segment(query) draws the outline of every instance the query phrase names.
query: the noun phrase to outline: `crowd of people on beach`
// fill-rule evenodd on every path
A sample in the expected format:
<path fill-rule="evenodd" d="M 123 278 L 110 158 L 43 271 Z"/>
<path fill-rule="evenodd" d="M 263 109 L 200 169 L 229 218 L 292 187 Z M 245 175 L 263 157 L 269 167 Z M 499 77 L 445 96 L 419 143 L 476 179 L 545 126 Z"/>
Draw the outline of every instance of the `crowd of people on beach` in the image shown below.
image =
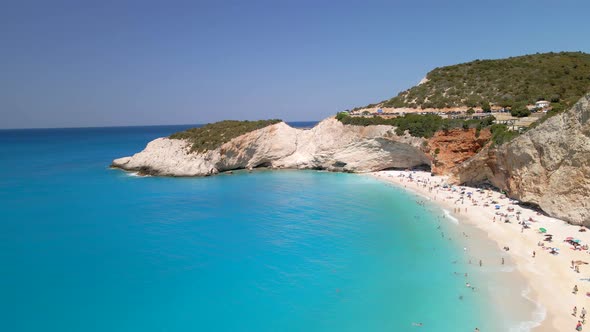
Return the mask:
<path fill-rule="evenodd" d="M 458 186 L 453 186 L 446 183 L 444 178 L 430 176 L 425 173 L 419 173 L 411 171 L 398 172 L 396 182 L 407 188 L 409 184 L 428 193 L 434 201 L 441 200 L 454 205 L 452 213 L 458 216 L 469 213 L 468 206 L 479 206 L 494 214 L 491 219 L 491 223 L 501 222 L 501 224 L 517 224 L 521 233 L 529 232 L 534 229 L 539 234 L 540 240 L 537 245 L 542 251 L 557 257 L 560 253 L 560 249 L 553 241 L 553 236 L 544 227 L 533 228 L 533 224 L 543 215 L 539 212 L 520 208 L 519 202 L 508 198 L 504 193 L 499 193 L 491 188 L 473 188 Z M 580 240 L 569 236 L 563 242 L 573 250 L 590 253 L 588 245 L 582 244 Z M 575 305 L 571 316 L 576 317 L 575 326 L 575 331 L 581 331 L 585 322 L 586 310 L 583 305 L 579 315 Z M 580 273 L 580 266 L 589 263 L 579 260 L 572 260 L 570 268 L 576 273 Z M 532 259 L 537 258 L 537 250 L 532 249 L 529 253 Z M 575 284 L 573 292 L 574 296 L 578 294 L 579 289 Z M 475 291 L 471 283 L 466 282 L 465 286 Z M 504 265 L 505 261 L 504 257 L 500 257 L 499 264 Z M 506 245 L 502 248 L 507 252 L 511 251 L 510 247 Z M 481 268 L 484 262 L 479 258 L 478 263 Z M 585 232 L 587 228 L 581 227 L 578 232 Z M 590 291 L 584 294 L 590 299 Z M 424 200 L 419 204 L 424 206 Z M 467 272 L 463 276 L 468 277 Z M 440 236 L 445 237 L 443 232 Z M 473 263 L 470 258 L 469 264 Z M 458 275 L 463 273 L 454 272 Z M 458 297 L 461 301 L 463 296 Z M 468 235 L 463 232 L 464 237 Z M 584 297 L 585 302 L 589 300 Z M 393 177 L 389 173 L 388 177 Z"/>

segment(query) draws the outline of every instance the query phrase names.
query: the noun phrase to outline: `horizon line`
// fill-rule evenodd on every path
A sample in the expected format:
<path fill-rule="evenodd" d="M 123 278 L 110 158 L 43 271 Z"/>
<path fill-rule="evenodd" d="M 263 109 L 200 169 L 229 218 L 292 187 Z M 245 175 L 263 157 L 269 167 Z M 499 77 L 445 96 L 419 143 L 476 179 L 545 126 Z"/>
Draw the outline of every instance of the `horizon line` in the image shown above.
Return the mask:
<path fill-rule="evenodd" d="M 144 127 L 152 127 L 175 126 L 205 125 L 208 124 L 223 121 L 227 120 L 220 120 L 220 121 L 209 122 L 203 123 L 194 123 L 172 124 L 162 124 L 140 125 L 124 125 L 102 126 L 90 126 L 68 127 L 39 127 L 5 128 L 0 128 L 0 131 L 19 130 L 37 130 L 60 129 L 89 129 L 112 128 L 121 128 Z M 309 122 L 319 122 L 322 120 L 302 120 L 292 121 L 280 120 L 286 123 Z M 235 120 L 238 121 L 258 121 L 256 120 Z M 228 120 L 232 119 L 227 119 Z"/>

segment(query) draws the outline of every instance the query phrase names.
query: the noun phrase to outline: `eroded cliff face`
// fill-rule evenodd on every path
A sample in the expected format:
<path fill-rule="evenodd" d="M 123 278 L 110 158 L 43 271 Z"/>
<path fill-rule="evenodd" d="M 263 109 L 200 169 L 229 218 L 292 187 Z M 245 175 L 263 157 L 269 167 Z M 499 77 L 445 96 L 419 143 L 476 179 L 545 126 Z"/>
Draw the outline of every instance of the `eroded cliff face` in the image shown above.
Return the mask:
<path fill-rule="evenodd" d="M 550 215 L 574 223 L 590 226 L 590 93 L 582 98 L 568 111 L 549 119 L 537 127 L 521 135 L 510 142 L 494 149 L 486 148 L 453 171 L 453 177 L 457 183 L 471 184 L 486 181 L 508 192 L 509 196 L 524 202 L 536 204 Z"/>
<path fill-rule="evenodd" d="M 431 168 L 433 173 L 437 175 L 443 175 L 447 173 L 482 150 L 491 138 L 491 134 L 488 128 L 480 131 L 479 136 L 476 132 L 476 129 L 455 129 L 447 131 L 438 131 L 432 138 L 428 140 L 428 149 L 433 159 Z"/>
<path fill-rule="evenodd" d="M 230 170 L 263 166 L 277 168 L 316 169 L 350 172 L 365 172 L 391 168 L 407 168 L 430 163 L 428 155 L 421 151 L 423 139 L 408 136 L 396 136 L 391 126 L 346 126 L 332 117 L 323 121 L 310 130 L 296 129 L 284 123 L 279 123 L 239 136 L 224 144 L 220 148 L 204 153 L 191 153 L 188 141 L 165 138 L 159 138 L 149 143 L 143 151 L 132 156 L 114 160 L 112 166 L 127 170 L 138 171 L 147 174 L 175 176 L 204 176 Z"/>

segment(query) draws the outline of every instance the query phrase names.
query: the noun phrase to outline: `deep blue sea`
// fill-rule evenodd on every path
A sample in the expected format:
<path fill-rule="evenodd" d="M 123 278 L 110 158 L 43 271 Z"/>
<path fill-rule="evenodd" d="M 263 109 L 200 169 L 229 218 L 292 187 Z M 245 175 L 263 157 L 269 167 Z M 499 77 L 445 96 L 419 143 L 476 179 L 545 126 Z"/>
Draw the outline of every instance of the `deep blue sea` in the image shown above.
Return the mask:
<path fill-rule="evenodd" d="M 466 262 L 463 242 L 447 239 L 460 233 L 458 226 L 442 218 L 439 210 L 418 205 L 419 198 L 365 176 L 311 171 L 257 171 L 203 178 L 174 178 L 136 177 L 108 167 L 112 159 L 137 153 L 151 140 L 186 128 L 186 126 L 16 130 L 0 130 L 0 331 L 432 331 L 443 332 L 472 331 L 477 326 L 482 331 L 505 331 L 490 305 L 485 292 L 474 292 L 465 287 L 464 273 L 469 273 L 469 282 L 477 285 L 488 282 L 484 273 Z M 422 327 L 411 326 L 413 322 L 424 323 Z"/>

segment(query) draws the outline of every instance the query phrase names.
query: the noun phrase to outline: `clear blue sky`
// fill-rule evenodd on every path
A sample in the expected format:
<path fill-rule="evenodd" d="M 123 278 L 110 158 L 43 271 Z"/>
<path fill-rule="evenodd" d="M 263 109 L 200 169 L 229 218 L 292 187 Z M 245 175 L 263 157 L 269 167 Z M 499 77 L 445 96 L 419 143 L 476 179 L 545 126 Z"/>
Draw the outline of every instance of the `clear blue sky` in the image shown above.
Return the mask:
<path fill-rule="evenodd" d="M 53 1 L 1 0 L 0 5 L 0 128 L 99 126 L 202 123 L 225 119 L 279 118 L 290 121 L 321 119 L 341 110 L 386 99 L 415 84 L 432 68 L 478 59 L 496 58 L 547 51 L 590 51 L 590 1 L 433 1 L 156 1 Z"/>

